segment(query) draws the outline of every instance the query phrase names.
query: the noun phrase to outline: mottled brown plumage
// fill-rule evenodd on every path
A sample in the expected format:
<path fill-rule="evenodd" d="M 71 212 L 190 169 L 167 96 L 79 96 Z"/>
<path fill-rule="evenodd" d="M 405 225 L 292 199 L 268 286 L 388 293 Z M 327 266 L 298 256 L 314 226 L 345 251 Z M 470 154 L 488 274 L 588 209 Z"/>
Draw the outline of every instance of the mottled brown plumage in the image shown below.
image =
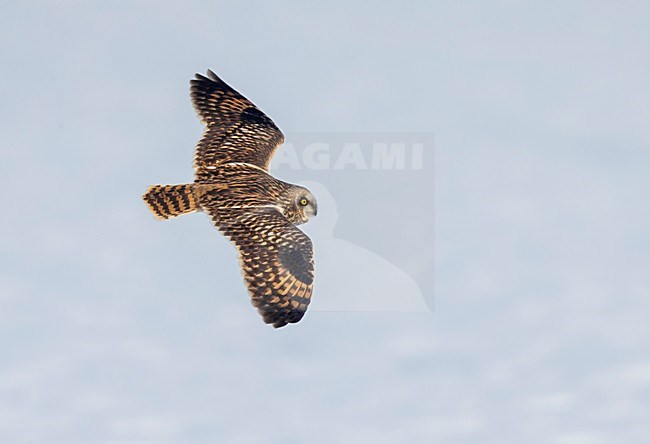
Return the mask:
<path fill-rule="evenodd" d="M 272 121 L 251 102 L 225 83 L 209 70 L 206 77 L 199 74 L 191 82 L 190 93 L 193 105 L 202 122 L 206 125 L 206 129 L 196 148 L 194 162 L 197 179 L 201 178 L 212 169 L 221 163 L 234 162 L 244 162 L 268 170 L 268 165 L 275 151 L 284 141 L 283 134 Z"/>
<path fill-rule="evenodd" d="M 311 239 L 295 226 L 306 222 L 317 213 L 316 200 L 307 189 L 278 180 L 269 174 L 268 168 L 271 157 L 284 140 L 284 136 L 273 122 L 252 103 L 217 77 L 211 70 L 205 77 L 199 74 L 191 82 L 191 96 L 193 104 L 206 129 L 196 148 L 194 160 L 195 180 L 194 184 L 159 186 L 151 186 L 143 198 L 156 217 L 166 219 L 195 211 L 204 211 L 223 235 L 230 239 L 239 252 L 242 271 L 252 302 L 267 323 L 277 328 L 300 320 L 308 307 L 312 293 L 314 277 L 314 265 Z"/>

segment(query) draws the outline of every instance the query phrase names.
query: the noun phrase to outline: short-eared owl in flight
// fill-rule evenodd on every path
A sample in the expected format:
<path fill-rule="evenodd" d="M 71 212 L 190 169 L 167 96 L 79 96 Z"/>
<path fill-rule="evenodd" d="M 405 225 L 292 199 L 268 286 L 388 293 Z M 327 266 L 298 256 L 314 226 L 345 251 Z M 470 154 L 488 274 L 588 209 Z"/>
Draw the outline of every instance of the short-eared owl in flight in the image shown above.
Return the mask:
<path fill-rule="evenodd" d="M 191 101 L 206 129 L 196 147 L 194 158 L 195 179 L 193 184 L 150 186 L 143 198 L 153 213 L 158 219 L 167 219 L 196 211 L 204 211 L 219 231 L 230 240 L 238 250 L 243 276 L 253 304 L 266 322 L 277 328 L 300 321 L 310 302 L 314 277 L 314 265 L 311 239 L 295 226 L 306 222 L 317 214 L 317 202 L 313 195 L 305 188 L 278 180 L 269 174 L 269 163 L 274 153 L 284 140 L 284 136 L 273 121 L 248 100 L 208 70 L 207 76 L 198 74 L 190 82 Z"/>

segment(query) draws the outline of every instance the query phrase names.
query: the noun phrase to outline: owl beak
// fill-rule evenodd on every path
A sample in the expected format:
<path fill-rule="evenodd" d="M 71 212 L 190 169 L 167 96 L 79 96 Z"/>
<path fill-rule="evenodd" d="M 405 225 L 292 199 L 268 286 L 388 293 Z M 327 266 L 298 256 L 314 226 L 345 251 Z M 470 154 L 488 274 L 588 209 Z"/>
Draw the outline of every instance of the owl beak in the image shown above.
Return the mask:
<path fill-rule="evenodd" d="M 305 220 L 308 221 L 317 215 L 317 206 L 316 204 L 312 202 L 309 206 L 304 209 L 304 212 Z"/>

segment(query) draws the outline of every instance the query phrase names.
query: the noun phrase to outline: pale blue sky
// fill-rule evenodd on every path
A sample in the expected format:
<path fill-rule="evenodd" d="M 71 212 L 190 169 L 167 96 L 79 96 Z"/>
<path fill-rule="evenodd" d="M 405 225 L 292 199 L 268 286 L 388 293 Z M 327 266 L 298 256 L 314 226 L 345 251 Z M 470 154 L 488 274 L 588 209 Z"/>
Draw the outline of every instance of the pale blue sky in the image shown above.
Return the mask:
<path fill-rule="evenodd" d="M 277 2 L 273 3 L 36 1 L 4 3 L 0 8 L 1 201 L 5 212 L 0 224 L 0 441 L 15 443 L 396 443 L 646 443 L 650 419 L 649 268 L 650 58 L 648 52 L 650 8 L 646 2 L 426 2 L 370 4 Z M 232 248 L 200 214 L 157 224 L 139 198 L 151 182 L 191 180 L 191 151 L 202 129 L 189 103 L 187 83 L 194 72 L 212 68 L 263 108 L 285 132 L 434 132 L 436 141 L 435 192 L 435 313 L 309 313 L 300 324 L 276 331 L 264 325 L 246 298 Z M 359 224 L 372 222 L 370 213 Z"/>

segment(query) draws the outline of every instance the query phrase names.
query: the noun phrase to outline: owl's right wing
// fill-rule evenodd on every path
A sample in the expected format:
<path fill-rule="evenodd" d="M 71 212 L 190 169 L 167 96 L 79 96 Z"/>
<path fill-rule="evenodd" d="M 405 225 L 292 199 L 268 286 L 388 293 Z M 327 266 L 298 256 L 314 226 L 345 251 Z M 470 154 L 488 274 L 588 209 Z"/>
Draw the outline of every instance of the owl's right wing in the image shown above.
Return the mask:
<path fill-rule="evenodd" d="M 313 248 L 310 238 L 283 216 L 277 209 L 264 207 L 241 209 L 221 209 L 208 207 L 206 210 L 215 225 L 238 249 L 243 276 L 250 295 L 252 304 L 256 307 L 266 323 L 271 324 L 276 328 L 300 321 L 309 305 L 313 289 L 314 273 Z"/>
<path fill-rule="evenodd" d="M 267 170 L 272 156 L 284 140 L 284 136 L 272 120 L 261 111 L 250 101 L 227 84 L 209 69 L 206 76 L 198 74 L 190 82 L 190 94 L 193 105 L 199 117 L 206 127 L 204 133 L 195 150 L 194 165 L 198 181 L 209 178 L 211 172 L 218 164 L 232 162 L 245 162 Z"/>

